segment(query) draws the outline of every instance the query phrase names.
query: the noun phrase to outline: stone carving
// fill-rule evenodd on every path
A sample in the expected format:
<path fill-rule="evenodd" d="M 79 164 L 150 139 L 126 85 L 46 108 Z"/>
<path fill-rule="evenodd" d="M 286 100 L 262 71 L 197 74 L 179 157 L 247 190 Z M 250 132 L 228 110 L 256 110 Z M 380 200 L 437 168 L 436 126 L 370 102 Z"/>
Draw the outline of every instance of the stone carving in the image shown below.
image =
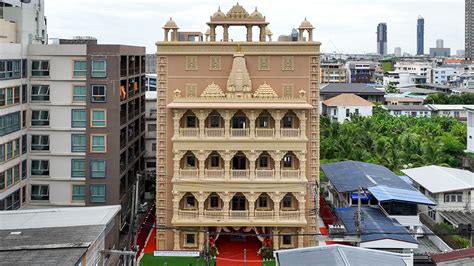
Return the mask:
<path fill-rule="evenodd" d="M 197 56 L 186 56 L 186 70 L 189 71 L 196 71 L 198 70 L 197 61 Z"/>
<path fill-rule="evenodd" d="M 272 87 L 265 82 L 263 83 L 265 84 L 260 85 L 254 94 L 254 97 L 259 98 L 277 98 L 278 96 L 272 88 Z"/>
<path fill-rule="evenodd" d="M 266 71 L 270 70 L 270 60 L 269 56 L 259 56 L 258 59 L 259 61 L 258 66 L 258 70 L 261 71 Z"/>
<path fill-rule="evenodd" d="M 286 98 L 293 98 L 293 88 L 294 88 L 293 84 L 284 84 L 282 85 L 283 89 L 283 97 Z"/>
<path fill-rule="evenodd" d="M 285 71 L 293 71 L 294 69 L 294 57 L 292 56 L 283 56 L 282 59 L 282 70 Z"/>
<path fill-rule="evenodd" d="M 197 84 L 186 84 L 186 97 L 189 98 L 193 97 L 197 97 Z"/>
<path fill-rule="evenodd" d="M 226 96 L 224 92 L 222 91 L 218 85 L 213 82 L 212 84 L 208 85 L 204 91 L 201 95 L 201 97 L 224 97 Z"/>
<path fill-rule="evenodd" d="M 215 71 L 220 71 L 221 69 L 221 56 L 211 56 L 210 59 L 210 70 Z"/>
<path fill-rule="evenodd" d="M 249 98 L 252 96 L 251 91 L 252 87 L 249 73 L 246 64 L 245 59 L 243 54 L 239 53 L 234 54 L 233 64 L 227 83 L 227 89 L 228 93 L 227 96 L 232 98 Z"/>

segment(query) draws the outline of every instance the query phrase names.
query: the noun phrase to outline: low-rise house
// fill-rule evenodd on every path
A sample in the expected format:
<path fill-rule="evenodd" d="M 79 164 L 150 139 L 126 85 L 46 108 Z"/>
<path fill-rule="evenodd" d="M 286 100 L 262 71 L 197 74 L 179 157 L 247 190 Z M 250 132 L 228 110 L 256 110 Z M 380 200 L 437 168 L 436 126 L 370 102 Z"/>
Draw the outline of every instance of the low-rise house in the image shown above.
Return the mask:
<path fill-rule="evenodd" d="M 467 152 L 469 152 L 474 153 L 474 108 L 466 108 L 467 112 L 468 110 L 467 127 Z"/>
<path fill-rule="evenodd" d="M 428 107 L 421 105 L 385 105 L 381 108 L 389 112 L 390 115 L 398 117 L 401 116 L 424 117 L 430 117 L 431 115 L 431 111 Z"/>
<path fill-rule="evenodd" d="M 409 266 L 413 265 L 413 258 L 412 254 L 405 254 L 383 251 L 369 249 L 336 244 L 335 245 L 311 247 L 276 251 L 274 253 L 277 266 L 291 266 L 296 265 L 307 266 L 313 266 L 316 262 L 320 265 L 348 266 L 353 265 L 380 265 L 403 266 Z"/>
<path fill-rule="evenodd" d="M 86 207 L 6 211 L 0 211 L 0 264 L 11 265 L 98 265 L 102 258 L 102 265 L 115 265 L 118 257 L 101 258 L 101 250 L 119 248 L 120 205 L 116 206 Z"/>
<path fill-rule="evenodd" d="M 409 97 L 393 96 L 385 96 L 385 105 L 423 105 L 424 100 L 420 98 Z"/>
<path fill-rule="evenodd" d="M 339 95 L 342 94 L 354 94 L 370 102 L 384 103 L 384 98 L 385 92 L 382 86 L 373 84 L 355 83 L 333 83 L 331 84 L 326 84 L 321 86 L 320 91 L 320 95 L 321 101 L 324 101 Z"/>
<path fill-rule="evenodd" d="M 351 117 L 355 115 L 364 117 L 372 115 L 373 104 L 370 102 L 354 94 L 342 94 L 335 97 L 331 98 L 327 100 L 322 103 L 322 111 L 323 115 L 329 118 L 331 122 L 335 122 L 342 123 L 347 120 L 351 120 Z"/>
<path fill-rule="evenodd" d="M 450 104 L 452 105 L 434 104 L 428 104 L 425 106 L 432 110 L 432 115 L 435 116 L 442 116 L 455 118 L 460 121 L 467 121 L 468 112 L 466 108 L 474 109 L 474 105 L 458 105 Z"/>
<path fill-rule="evenodd" d="M 421 193 L 430 198 L 437 204 L 436 208 L 429 206 L 419 206 L 420 212 L 424 221 L 432 226 L 436 223 L 441 223 L 445 222 L 457 227 L 467 226 L 471 221 L 471 216 L 467 213 L 473 210 L 474 196 L 474 174 L 470 171 L 433 165 L 402 170 L 403 173 L 413 180 L 415 186 Z"/>
<path fill-rule="evenodd" d="M 474 265 L 474 248 L 466 248 L 464 249 L 456 250 L 432 255 L 432 261 L 438 266 L 459 266 L 461 265 L 470 266 Z"/>

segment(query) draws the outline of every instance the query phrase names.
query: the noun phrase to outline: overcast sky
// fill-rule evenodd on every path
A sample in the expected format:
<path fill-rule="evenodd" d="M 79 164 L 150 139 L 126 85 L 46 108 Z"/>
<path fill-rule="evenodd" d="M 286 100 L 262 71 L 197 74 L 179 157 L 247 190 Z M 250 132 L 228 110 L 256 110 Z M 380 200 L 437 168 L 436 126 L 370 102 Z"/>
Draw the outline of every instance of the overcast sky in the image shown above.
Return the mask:
<path fill-rule="evenodd" d="M 434 47 L 436 39 L 444 39 L 445 47 L 450 47 L 454 55 L 458 49 L 464 49 L 464 0 L 284 0 L 238 0 L 250 13 L 257 7 L 270 23 L 270 27 L 275 39 L 282 34 L 288 34 L 293 27 L 297 27 L 305 17 L 315 26 L 315 39 L 322 42 L 322 52 L 364 53 L 376 51 L 376 28 L 378 23 L 385 21 L 388 25 L 388 49 L 391 54 L 395 47 L 401 47 L 403 52 L 416 53 L 416 22 L 419 15 L 425 17 L 425 53 L 428 53 L 430 47 Z M 206 31 L 206 23 L 219 6 L 225 13 L 235 4 L 236 0 L 70 0 L 46 0 L 45 6 L 48 19 L 48 29 L 49 37 L 69 38 L 73 36 L 93 36 L 99 39 L 99 43 L 115 43 L 146 46 L 148 53 L 153 53 L 155 49 L 154 42 L 164 39 L 162 28 L 171 15 L 182 31 Z M 243 40 L 244 28 L 237 27 L 230 30 L 230 37 L 236 40 Z M 254 39 L 257 34 L 254 29 Z"/>

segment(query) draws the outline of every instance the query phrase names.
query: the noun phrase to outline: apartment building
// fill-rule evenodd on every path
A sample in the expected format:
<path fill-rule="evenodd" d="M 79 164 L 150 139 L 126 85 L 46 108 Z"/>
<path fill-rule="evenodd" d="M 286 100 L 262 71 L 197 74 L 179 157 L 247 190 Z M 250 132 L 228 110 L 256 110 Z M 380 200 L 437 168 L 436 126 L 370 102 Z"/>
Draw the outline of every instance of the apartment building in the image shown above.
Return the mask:
<path fill-rule="evenodd" d="M 157 214 L 158 226 L 174 227 L 175 230 L 157 230 L 156 238 L 158 250 L 201 250 L 205 241 L 212 240 L 221 252 L 236 240 L 219 232 L 234 232 L 244 235 L 245 241 L 254 243 L 259 247 L 266 238 L 256 238 L 253 233 L 270 233 L 275 249 L 309 246 L 316 244 L 315 238 L 304 234 L 317 232 L 317 222 L 311 211 L 317 209 L 318 190 L 313 187 L 319 180 L 319 107 L 320 43 L 313 41 L 313 26 L 305 19 L 298 29 L 299 33 L 297 42 L 271 42 L 266 30 L 269 24 L 258 10 L 250 13 L 237 3 L 226 14 L 219 9 L 209 20 L 209 41 L 199 42 L 186 42 L 176 41 L 177 24 L 171 20 L 164 25 L 165 40 L 157 42 L 157 73 L 158 77 L 157 100 Z M 234 25 L 247 26 L 246 41 L 229 40 L 229 27 Z M 260 31 L 256 42 L 252 35 L 252 27 L 258 27 Z M 223 36 L 216 36 L 216 27 L 224 27 Z M 209 239 L 205 238 L 204 231 L 209 231 Z"/>
<path fill-rule="evenodd" d="M 28 105 L 28 76 L 27 45 L 32 44 L 39 44 L 47 42 L 46 21 L 44 14 L 44 0 L 37 0 L 22 4 L 17 0 L 5 0 L 0 3 L 0 40 L 0 210 L 10 210 L 17 209 L 26 204 L 27 200 L 27 186 L 28 170 L 27 151 Z"/>
<path fill-rule="evenodd" d="M 434 66 L 432 62 L 424 60 L 425 61 L 404 60 L 406 61 L 398 61 L 396 62 L 394 67 L 394 71 L 400 73 L 398 74 L 404 73 L 408 73 L 413 74 L 417 76 L 421 76 L 426 78 L 426 82 L 428 83 L 432 83 L 432 70 Z"/>
<path fill-rule="evenodd" d="M 320 75 L 321 77 L 320 82 L 321 84 L 326 83 L 346 83 L 347 81 L 347 77 L 345 65 L 341 62 L 322 62 L 321 65 L 321 71 Z"/>
<path fill-rule="evenodd" d="M 156 91 L 147 91 L 145 95 L 145 121 L 146 125 L 145 142 L 146 152 L 144 157 L 145 161 L 147 178 L 156 176 L 156 132 L 157 128 L 156 124 L 157 114 L 157 109 L 156 105 L 157 99 Z"/>
<path fill-rule="evenodd" d="M 348 81 L 350 83 L 372 83 L 376 82 L 374 77 L 376 69 L 376 64 L 373 62 L 355 61 L 353 62 L 347 62 L 346 65 L 347 69 Z"/>

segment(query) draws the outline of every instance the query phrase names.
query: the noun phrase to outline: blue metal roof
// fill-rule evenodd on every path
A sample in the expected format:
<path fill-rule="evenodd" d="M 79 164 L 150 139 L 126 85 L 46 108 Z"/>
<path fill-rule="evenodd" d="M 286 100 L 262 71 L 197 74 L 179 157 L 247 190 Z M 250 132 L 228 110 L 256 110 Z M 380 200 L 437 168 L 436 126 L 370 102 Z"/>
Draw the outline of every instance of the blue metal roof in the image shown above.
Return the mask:
<path fill-rule="evenodd" d="M 343 161 L 345 162 L 330 163 L 321 165 L 321 168 L 327 177 L 338 192 L 350 192 L 358 190 L 359 185 L 364 189 L 379 185 L 385 185 L 389 187 L 411 190 L 416 190 L 414 188 L 384 166 L 356 161 Z"/>
<path fill-rule="evenodd" d="M 420 204 L 429 205 L 436 205 L 436 204 L 418 191 L 416 190 L 412 190 L 402 189 L 384 186 L 383 184 L 379 186 L 369 187 L 368 190 L 379 202 L 393 202 L 391 201 L 399 202 L 403 202 Z"/>
<path fill-rule="evenodd" d="M 417 244 L 416 239 L 396 220 L 388 217 L 378 208 L 364 206 L 361 209 L 362 216 L 361 223 L 361 242 L 367 242 L 387 239 L 391 239 L 406 242 Z M 357 234 L 356 219 L 357 207 L 351 207 L 347 208 L 340 208 L 336 209 L 336 214 L 345 227 L 348 234 Z"/>

